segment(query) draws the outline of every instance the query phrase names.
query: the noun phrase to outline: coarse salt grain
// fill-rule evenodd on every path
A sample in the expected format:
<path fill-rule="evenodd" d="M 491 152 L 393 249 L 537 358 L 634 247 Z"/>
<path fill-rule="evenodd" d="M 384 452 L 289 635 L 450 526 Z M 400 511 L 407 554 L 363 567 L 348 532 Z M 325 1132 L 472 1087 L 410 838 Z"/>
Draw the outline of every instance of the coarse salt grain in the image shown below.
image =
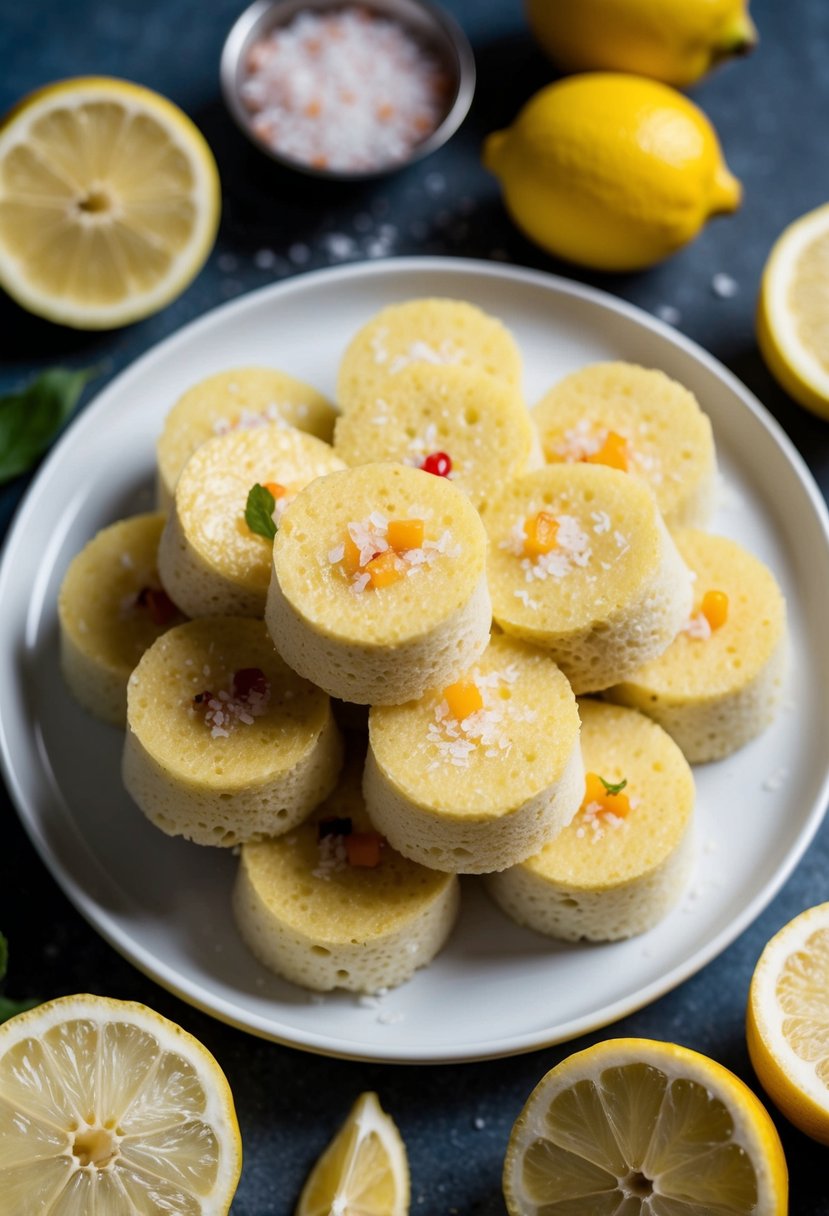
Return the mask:
<path fill-rule="evenodd" d="M 435 130 L 445 113 L 450 83 L 439 61 L 401 24 L 356 6 L 326 12 L 304 11 L 253 44 L 248 53 L 240 95 L 251 116 L 251 129 L 275 152 L 313 167 L 348 172 L 367 171 L 404 161 L 421 141 Z"/>

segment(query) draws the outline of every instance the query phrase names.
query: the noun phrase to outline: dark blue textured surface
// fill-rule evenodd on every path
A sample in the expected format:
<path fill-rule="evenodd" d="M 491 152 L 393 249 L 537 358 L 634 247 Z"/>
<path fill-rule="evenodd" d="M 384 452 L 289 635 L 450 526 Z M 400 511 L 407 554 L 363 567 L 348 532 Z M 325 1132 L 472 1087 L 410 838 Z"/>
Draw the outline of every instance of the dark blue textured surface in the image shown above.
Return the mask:
<path fill-rule="evenodd" d="M 677 325 L 737 373 L 780 420 L 804 455 L 825 492 L 829 491 L 829 427 L 797 408 L 774 384 L 756 352 L 753 315 L 761 268 L 775 235 L 794 217 L 829 198 L 826 136 L 829 107 L 829 10 L 824 0 L 759 0 L 752 6 L 763 42 L 752 59 L 729 65 L 694 90 L 694 97 L 717 124 L 730 166 L 745 186 L 745 204 L 737 216 L 713 223 L 696 242 L 663 266 L 638 276 L 585 275 L 552 260 L 525 241 L 505 220 L 495 182 L 478 165 L 482 135 L 509 122 L 524 99 L 553 75 L 525 31 L 518 0 L 455 0 L 449 5 L 470 35 L 479 65 L 479 87 L 470 118 L 449 146 L 414 168 L 374 185 L 332 191 L 287 178 L 254 152 L 232 126 L 219 101 L 216 65 L 224 34 L 241 6 L 233 0 L 45 0 L 0 6 L 0 112 L 32 87 L 69 74 L 108 73 L 138 80 L 167 94 L 195 118 L 216 151 L 225 188 L 221 237 L 206 269 L 184 295 L 161 314 L 120 332 L 83 336 L 26 316 L 7 300 L 0 300 L 0 389 L 11 388 L 48 363 L 104 363 L 106 370 L 90 392 L 161 338 L 225 299 L 278 278 L 349 257 L 428 252 L 504 259 L 590 281 L 649 310 L 670 304 L 682 314 Z M 68 904 L 40 864 L 4 798 L 0 870 L 0 925 L 13 944 L 10 986 L 18 994 L 56 995 L 85 989 L 144 1001 L 187 1027 L 213 1050 L 228 1074 L 237 1102 L 247 1158 L 234 1216 L 289 1216 L 308 1168 L 359 1091 L 375 1087 L 397 1120 L 410 1151 L 414 1214 L 492 1216 L 501 1213 L 500 1167 L 510 1126 L 535 1081 L 568 1051 L 609 1035 L 640 1035 L 674 1040 L 710 1054 L 754 1084 L 744 1042 L 743 1019 L 749 977 L 763 944 L 790 916 L 829 897 L 829 825 L 824 826 L 792 878 L 756 923 L 714 963 L 664 999 L 594 1036 L 517 1059 L 454 1067 L 407 1068 L 349 1063 L 308 1056 L 246 1037 L 187 1007 L 146 979 L 105 945 Z M 779 1125 L 791 1168 L 793 1216 L 825 1216 L 829 1211 L 826 1151 L 780 1121 Z M 3 530 L 26 484 L 23 478 L 0 493 L 0 526 Z M 710 288 L 716 272 L 731 274 L 740 288 L 732 299 L 719 299 Z"/>

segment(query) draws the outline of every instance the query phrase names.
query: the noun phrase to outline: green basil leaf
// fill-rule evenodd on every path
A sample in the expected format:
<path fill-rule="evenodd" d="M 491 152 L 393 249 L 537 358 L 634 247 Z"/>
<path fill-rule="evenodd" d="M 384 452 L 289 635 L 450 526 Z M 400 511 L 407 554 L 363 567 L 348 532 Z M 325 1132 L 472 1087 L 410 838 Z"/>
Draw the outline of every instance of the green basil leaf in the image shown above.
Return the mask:
<path fill-rule="evenodd" d="M 623 791 L 627 784 L 627 779 L 624 779 L 618 783 L 614 784 L 607 781 L 600 776 L 599 778 L 608 794 L 613 795 L 617 795 Z"/>
<path fill-rule="evenodd" d="M 0 995 L 0 1024 L 20 1013 L 24 1012 L 41 1004 L 41 1001 L 37 999 L 28 999 L 17 1001 Z"/>
<path fill-rule="evenodd" d="M 4 935 L 0 931 L 0 981 L 2 981 L 6 974 L 8 963 L 8 942 Z"/>
<path fill-rule="evenodd" d="M 251 531 L 272 541 L 277 531 L 277 526 L 273 519 L 273 512 L 275 508 L 275 498 L 262 484 L 256 483 L 248 493 L 245 511 L 245 520 Z"/>
<path fill-rule="evenodd" d="M 73 370 L 54 368 L 41 374 L 22 390 L 0 397 L 0 484 L 30 469 L 44 452 L 74 409 L 85 385 L 95 373 L 96 369 Z"/>

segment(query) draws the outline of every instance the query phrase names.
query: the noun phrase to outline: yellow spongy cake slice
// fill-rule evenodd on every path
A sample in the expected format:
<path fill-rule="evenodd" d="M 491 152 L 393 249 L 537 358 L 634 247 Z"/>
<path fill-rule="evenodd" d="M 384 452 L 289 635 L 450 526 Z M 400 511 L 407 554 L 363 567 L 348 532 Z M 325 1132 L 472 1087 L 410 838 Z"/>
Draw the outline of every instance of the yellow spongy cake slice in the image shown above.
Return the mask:
<path fill-rule="evenodd" d="M 163 632 L 185 619 L 162 591 L 157 566 L 157 551 L 165 517 L 156 513 L 137 516 L 108 526 L 96 535 L 72 561 L 63 580 L 58 599 L 62 671 L 72 693 L 84 708 L 103 720 L 121 727 L 126 721 L 127 680 L 142 654 Z"/>
<path fill-rule="evenodd" d="M 276 497 L 275 521 L 302 488 L 317 477 L 345 467 L 327 443 L 293 428 L 270 427 L 235 431 L 202 444 L 186 464 L 177 484 L 173 507 L 163 532 L 159 552 L 159 570 L 165 588 L 177 605 L 191 617 L 214 615 L 247 615 L 263 618 L 272 564 L 272 541 L 250 530 L 245 518 L 246 501 L 253 485 L 269 483 L 285 492 Z"/>
<path fill-rule="evenodd" d="M 536 452 L 534 430 L 526 407 L 516 387 L 483 373 L 460 366 L 438 367 L 418 362 L 392 377 L 376 397 L 365 397 L 336 421 L 334 449 L 346 464 L 355 465 L 379 461 L 397 461 L 419 468 L 428 456 L 442 453 L 451 458 L 451 481 L 466 492 L 480 511 L 507 481 L 531 467 Z"/>
<path fill-rule="evenodd" d="M 397 464 L 362 465 L 315 480 L 286 509 L 274 545 L 274 571 L 268 595 L 266 621 L 277 649 L 294 669 L 339 699 L 367 704 L 400 704 L 461 673 L 487 646 L 492 613 L 486 583 L 486 535 L 481 520 L 466 496 L 445 478 Z M 391 524 L 409 520 L 422 527 L 423 540 L 416 548 L 399 552 L 390 548 Z M 372 554 L 383 552 L 392 581 L 376 587 L 369 579 Z M 349 574 L 344 564 L 347 544 L 355 544 L 363 564 Z"/>
<path fill-rule="evenodd" d="M 664 727 L 680 747 L 691 764 L 724 758 L 762 732 L 772 722 L 782 694 L 786 646 L 785 601 L 771 570 L 732 539 L 689 529 L 675 536 L 682 556 L 694 574 L 695 611 L 670 647 L 657 659 L 642 666 L 604 694 L 611 700 L 640 709 Z M 719 627 L 708 629 L 698 607 L 707 591 L 727 595 L 727 617 Z"/>
<path fill-rule="evenodd" d="M 436 869 L 474 874 L 502 869 L 532 854 L 567 824 L 580 803 L 583 783 L 576 701 L 568 682 L 547 654 L 505 635 L 495 635 L 479 660 L 453 687 L 433 689 L 418 701 L 394 707 L 372 707 L 369 717 L 370 747 L 364 783 L 367 806 L 375 824 L 403 854 Z"/>
<path fill-rule="evenodd" d="M 150 820 L 169 835 L 182 835 L 198 843 L 226 846 L 281 833 L 298 824 L 333 789 L 342 759 L 342 746 L 326 695 L 293 673 L 275 652 L 263 622 L 245 618 L 208 618 L 186 623 L 166 633 L 144 655 L 130 679 L 128 689 L 128 724 L 122 772 L 127 790 Z"/>
<path fill-rule="evenodd" d="M 645 484 L 620 471 L 596 464 L 554 464 L 514 480 L 488 509 L 484 518 L 489 535 L 488 575 L 494 618 L 504 631 L 547 649 L 579 693 L 597 691 L 617 682 L 621 676 L 665 650 L 687 617 L 691 601 L 690 577 L 658 511 L 652 492 Z M 554 535 L 547 553 L 528 553 L 529 530 L 540 517 L 546 519 Z"/>
<path fill-rule="evenodd" d="M 434 298 L 413 300 L 387 307 L 370 320 L 356 335 L 347 348 L 340 367 L 337 388 L 338 403 L 343 413 L 362 401 L 371 401 L 383 393 L 383 387 L 405 369 L 418 364 L 455 365 L 485 372 L 516 387 L 521 383 L 521 356 L 513 337 L 501 322 L 470 303 L 449 299 Z"/>
<path fill-rule="evenodd" d="M 660 727 L 636 711 L 589 701 L 579 701 L 582 723 L 581 741 L 585 770 L 614 786 L 626 782 L 622 792 L 630 806 L 623 816 L 610 808 L 621 799 L 609 799 L 607 804 L 585 800 L 568 826 L 535 856 L 511 869 L 486 879 L 487 889 L 504 911 L 520 924 L 559 939 L 607 941 L 625 938 L 649 929 L 659 921 L 678 900 L 688 880 L 693 862 L 693 815 L 695 792 L 692 773 L 680 750 Z"/>
<path fill-rule="evenodd" d="M 244 846 L 234 895 L 234 912 L 241 936 L 263 965 L 297 984 L 322 991 L 338 988 L 369 993 L 399 985 L 432 960 L 445 943 L 454 923 L 459 905 L 458 877 L 437 873 L 404 858 L 386 843 L 381 846 L 378 865 L 370 867 L 349 864 L 345 837 L 334 834 L 318 838 L 320 820 L 350 820 L 353 834 L 373 832 L 360 792 L 362 753 L 349 766 L 335 793 L 303 824 L 282 838 Z"/>
<path fill-rule="evenodd" d="M 541 399 L 532 412 L 545 458 L 551 462 L 600 459 L 609 432 L 622 439 L 627 471 L 649 483 L 669 529 L 705 526 L 713 510 L 716 464 L 711 424 L 691 392 L 662 372 L 620 361 L 591 365 L 565 377 Z"/>
<path fill-rule="evenodd" d="M 157 489 L 159 508 L 166 511 L 171 507 L 176 484 L 181 471 L 195 450 L 208 439 L 239 429 L 257 428 L 273 424 L 287 424 L 327 442 L 332 439 L 336 412 L 329 400 L 311 386 L 277 369 L 262 367 L 242 367 L 215 374 L 188 389 L 168 413 L 157 447 L 158 478 Z"/>

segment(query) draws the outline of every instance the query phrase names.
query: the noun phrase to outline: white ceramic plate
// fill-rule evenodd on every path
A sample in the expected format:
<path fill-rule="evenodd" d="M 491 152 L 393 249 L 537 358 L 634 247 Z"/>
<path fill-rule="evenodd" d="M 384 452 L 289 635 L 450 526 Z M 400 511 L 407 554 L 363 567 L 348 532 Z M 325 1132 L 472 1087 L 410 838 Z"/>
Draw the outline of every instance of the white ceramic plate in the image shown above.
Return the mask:
<path fill-rule="evenodd" d="M 149 352 L 104 390 L 63 438 L 35 481 L 11 531 L 0 575 L 0 690 L 0 748 L 13 798 L 27 831 L 59 884 L 99 932 L 137 966 L 188 1001 L 251 1032 L 299 1047 L 342 1056 L 394 1061 L 458 1061 L 510 1054 L 567 1039 L 612 1021 L 667 991 L 723 950 L 765 906 L 795 865 L 820 823 L 827 798 L 827 759 L 823 734 L 811 726 L 829 720 L 829 650 L 825 638 L 825 590 L 829 583 L 829 528 L 824 504 L 791 443 L 740 383 L 702 350 L 642 312 L 599 292 L 539 273 L 466 261 L 424 258 L 358 265 L 312 274 L 255 293 L 217 309 Z M 788 599 L 791 645 L 789 702 L 769 732 L 728 760 L 698 769 L 698 856 L 692 885 L 676 910 L 652 932 L 623 944 L 562 946 L 513 925 L 466 879 L 460 923 L 443 953 L 411 982 L 373 1003 L 340 993 L 320 999 L 269 974 L 251 958 L 234 930 L 229 897 L 236 863 L 232 855 L 167 838 L 150 826 L 123 791 L 119 775 L 122 734 L 91 719 L 72 702 L 58 674 L 56 596 L 69 560 L 102 525 L 148 506 L 156 438 L 166 410 L 186 387 L 214 371 L 251 362 L 276 365 L 332 394 L 339 357 L 355 329 L 387 303 L 430 294 L 466 299 L 504 319 L 526 357 L 526 395 L 531 402 L 562 375 L 591 361 L 619 358 L 661 368 L 693 390 L 713 421 L 724 486 L 714 528 L 741 541 L 774 569 Z"/>

